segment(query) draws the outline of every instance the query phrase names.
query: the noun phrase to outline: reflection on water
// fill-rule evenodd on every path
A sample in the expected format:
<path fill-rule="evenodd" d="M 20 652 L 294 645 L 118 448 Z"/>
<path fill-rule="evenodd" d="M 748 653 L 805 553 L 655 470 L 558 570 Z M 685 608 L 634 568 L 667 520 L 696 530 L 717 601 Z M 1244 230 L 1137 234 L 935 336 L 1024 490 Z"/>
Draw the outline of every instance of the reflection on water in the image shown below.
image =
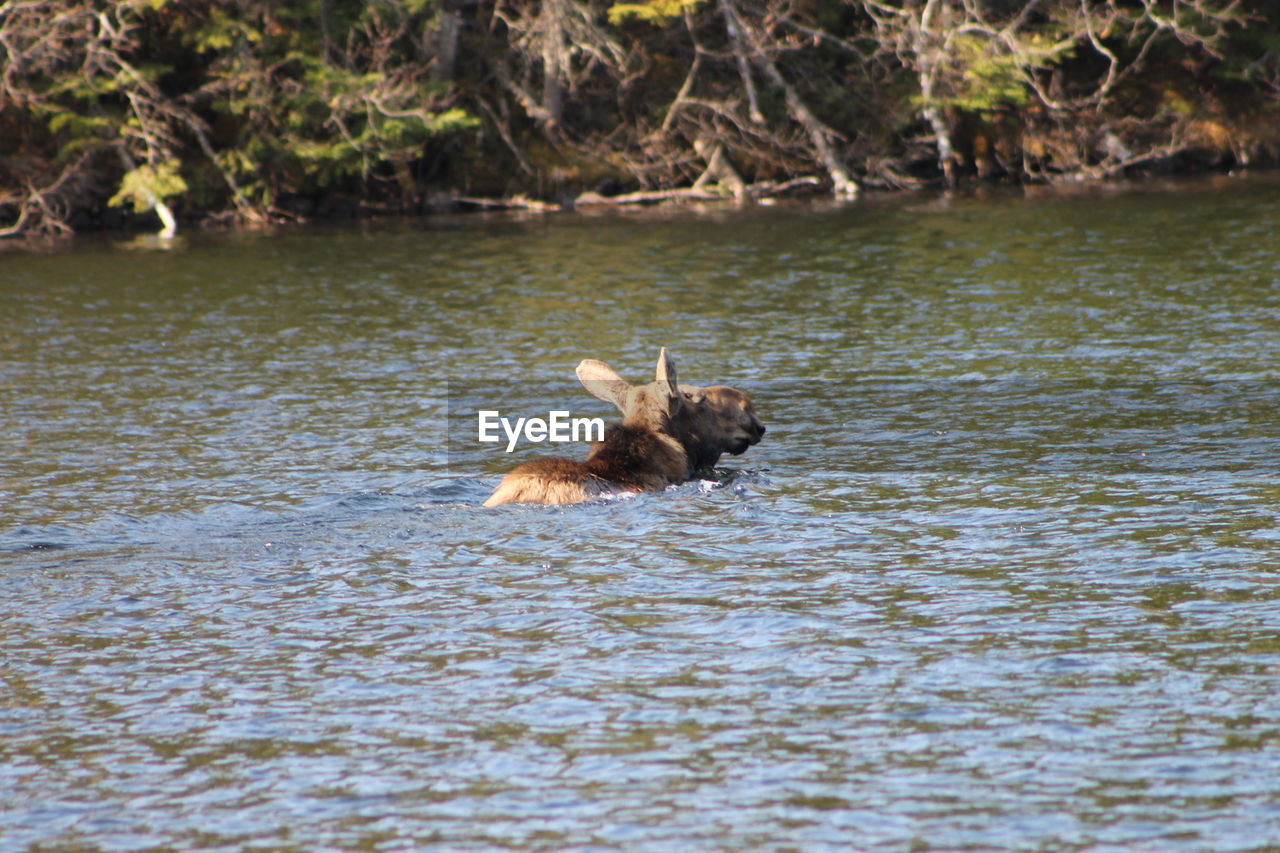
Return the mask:
<path fill-rule="evenodd" d="M 1 846 L 124 848 L 838 849 L 1248 850 L 1280 840 L 1279 592 L 1280 401 L 1280 195 L 1273 181 L 1030 197 L 907 197 L 828 207 L 393 226 L 262 235 L 192 235 L 163 253 L 87 243 L 59 255 L 0 255 L 0 510 L 0 828 Z M 751 391 L 769 435 L 712 479 L 637 498 L 569 507 L 478 507 L 505 470 L 539 452 L 468 444 L 459 425 L 473 402 L 532 416 L 563 393 L 577 415 L 612 416 L 573 385 L 579 358 L 601 357 L 634 381 L 649 376 L 658 344 L 671 348 L 688 382 L 729 382 Z"/>

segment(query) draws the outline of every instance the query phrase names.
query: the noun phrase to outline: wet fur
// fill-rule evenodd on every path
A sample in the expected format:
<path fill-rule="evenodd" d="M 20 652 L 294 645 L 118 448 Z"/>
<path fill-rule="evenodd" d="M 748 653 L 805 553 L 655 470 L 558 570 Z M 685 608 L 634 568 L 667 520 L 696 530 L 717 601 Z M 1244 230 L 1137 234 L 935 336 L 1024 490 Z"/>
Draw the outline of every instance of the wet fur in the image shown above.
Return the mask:
<path fill-rule="evenodd" d="M 586 360 L 578 367 L 578 374 L 589 393 L 616 404 L 624 414 L 623 422 L 607 428 L 602 441 L 593 446 L 585 462 L 553 457 L 523 463 L 506 475 L 484 506 L 515 502 L 567 504 L 612 494 L 657 490 L 688 480 L 696 471 L 712 467 L 724 452 L 739 454 L 760 440 L 765 431 L 745 394 L 728 386 L 677 386 L 674 366 L 663 348 L 659 361 L 657 380 L 645 386 L 630 386 L 603 363 Z"/>
<path fill-rule="evenodd" d="M 595 445 L 585 461 L 551 457 L 523 463 L 507 475 L 484 505 L 491 506 L 509 502 L 533 502 L 553 504 L 573 503 L 607 495 L 660 489 L 689 479 L 688 456 L 676 440 L 642 427 L 615 424 L 607 429 L 603 440 Z"/>

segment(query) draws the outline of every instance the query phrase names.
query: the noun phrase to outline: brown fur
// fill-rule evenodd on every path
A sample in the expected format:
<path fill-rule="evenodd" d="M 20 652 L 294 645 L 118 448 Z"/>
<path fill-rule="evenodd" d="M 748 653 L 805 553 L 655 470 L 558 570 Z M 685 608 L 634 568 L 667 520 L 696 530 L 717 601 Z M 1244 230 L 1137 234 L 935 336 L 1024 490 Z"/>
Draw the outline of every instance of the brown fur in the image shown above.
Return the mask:
<path fill-rule="evenodd" d="M 684 397 L 684 405 L 681 414 L 673 421 L 673 433 L 689 454 L 691 470 L 695 472 L 713 467 L 724 452 L 739 455 L 761 440 L 766 429 L 760 422 L 748 397 L 739 390 L 724 385 L 703 387 L 681 385 L 680 389 Z"/>
<path fill-rule="evenodd" d="M 700 387 L 677 384 L 674 364 L 662 348 L 655 381 L 643 386 L 631 386 L 600 361 L 585 360 L 578 366 L 577 375 L 591 394 L 619 406 L 624 420 L 606 430 L 603 440 L 595 445 L 584 462 L 550 457 L 521 464 L 507 475 L 484 505 L 493 506 L 509 502 L 574 503 L 605 495 L 657 490 L 688 480 L 694 472 L 714 465 L 724 451 L 738 455 L 760 440 L 766 430 L 756 416 L 748 398 L 741 391 L 725 386 Z"/>

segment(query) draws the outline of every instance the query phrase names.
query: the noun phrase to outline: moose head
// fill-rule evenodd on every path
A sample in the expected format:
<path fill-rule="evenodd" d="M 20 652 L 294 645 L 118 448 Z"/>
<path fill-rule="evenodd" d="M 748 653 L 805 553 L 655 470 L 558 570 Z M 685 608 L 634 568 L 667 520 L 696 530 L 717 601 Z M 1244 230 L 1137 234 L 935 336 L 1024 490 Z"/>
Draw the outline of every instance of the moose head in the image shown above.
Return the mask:
<path fill-rule="evenodd" d="M 609 365 L 595 359 L 584 359 L 575 371 L 586 390 L 594 396 L 617 406 L 623 415 L 623 424 L 644 427 L 676 439 L 685 450 L 689 458 L 690 473 L 713 466 L 724 452 L 737 456 L 762 439 L 765 430 L 747 396 L 737 389 L 722 385 L 704 387 L 679 384 L 675 364 L 665 348 L 661 347 L 654 381 L 643 385 L 632 385 L 618 375 Z"/>

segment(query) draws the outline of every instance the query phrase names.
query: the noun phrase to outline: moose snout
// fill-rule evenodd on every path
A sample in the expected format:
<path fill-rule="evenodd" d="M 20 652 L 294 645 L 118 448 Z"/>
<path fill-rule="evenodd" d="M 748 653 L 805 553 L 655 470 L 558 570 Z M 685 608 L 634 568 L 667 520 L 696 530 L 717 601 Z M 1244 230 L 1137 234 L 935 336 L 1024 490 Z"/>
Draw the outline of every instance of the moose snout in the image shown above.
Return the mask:
<path fill-rule="evenodd" d="M 739 455 L 743 453 L 751 446 L 760 442 L 766 430 L 764 426 L 757 420 L 753 419 L 749 422 L 740 426 L 728 450 L 733 455 Z"/>

